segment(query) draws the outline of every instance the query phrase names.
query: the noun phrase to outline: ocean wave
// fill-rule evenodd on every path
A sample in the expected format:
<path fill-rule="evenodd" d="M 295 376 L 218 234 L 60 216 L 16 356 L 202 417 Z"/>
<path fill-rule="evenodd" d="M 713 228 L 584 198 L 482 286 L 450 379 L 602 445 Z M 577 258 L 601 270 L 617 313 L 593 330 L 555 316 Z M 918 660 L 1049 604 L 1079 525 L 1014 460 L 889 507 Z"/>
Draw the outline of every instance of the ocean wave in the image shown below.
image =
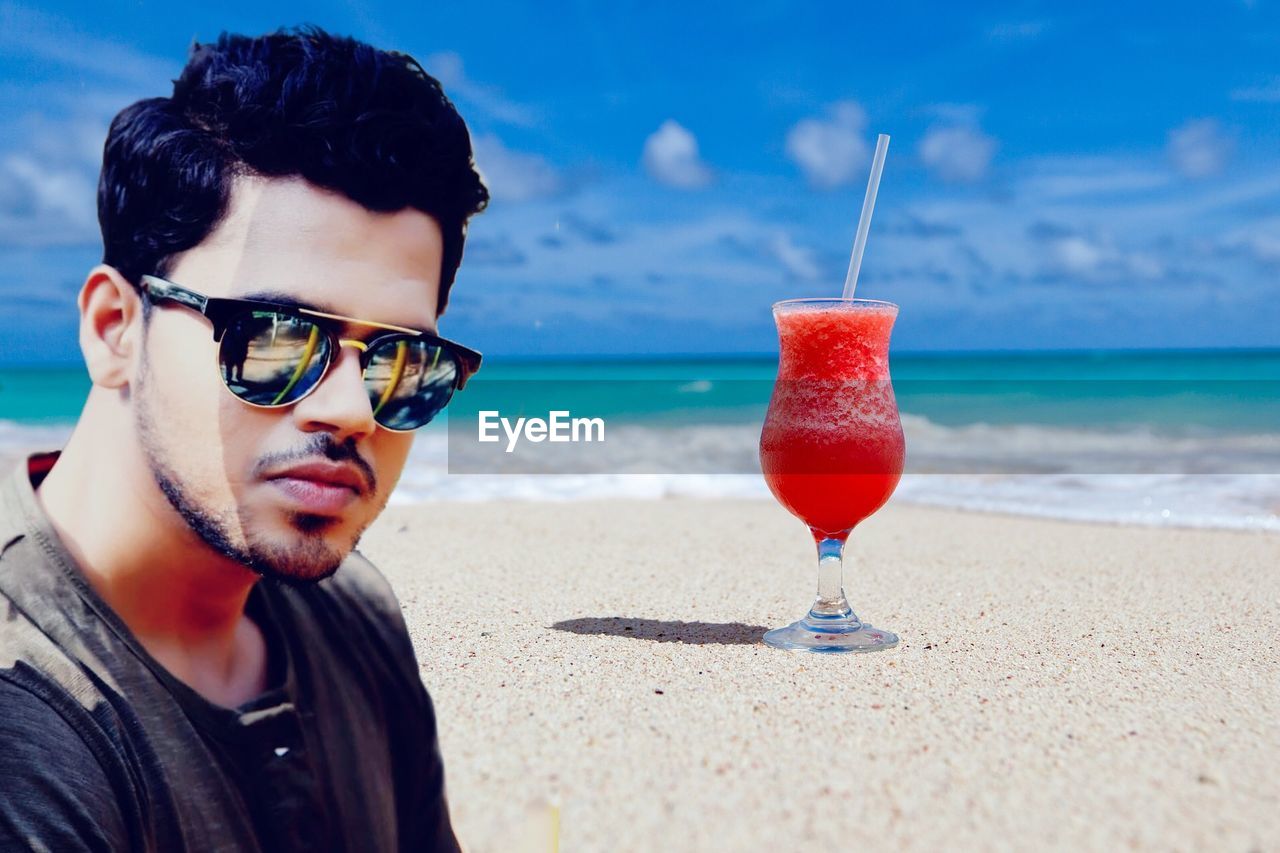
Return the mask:
<path fill-rule="evenodd" d="M 1169 438 L 1144 429 L 1084 430 L 1021 424 L 947 427 L 917 416 L 902 416 L 911 464 L 893 500 L 917 504 L 1124 524 L 1226 528 L 1280 531 L 1280 436 L 1215 434 Z M 759 425 L 728 425 L 649 428 L 636 439 L 674 465 L 676 473 L 624 473 L 616 469 L 572 474 L 451 474 L 447 434 L 428 430 L 418 436 L 390 503 L 401 505 L 442 501 L 563 501 L 624 498 L 649 500 L 675 497 L 772 499 L 755 465 Z M 0 420 L 0 464 L 6 468 L 27 452 L 60 448 L 71 434 L 71 424 L 29 425 Z"/>

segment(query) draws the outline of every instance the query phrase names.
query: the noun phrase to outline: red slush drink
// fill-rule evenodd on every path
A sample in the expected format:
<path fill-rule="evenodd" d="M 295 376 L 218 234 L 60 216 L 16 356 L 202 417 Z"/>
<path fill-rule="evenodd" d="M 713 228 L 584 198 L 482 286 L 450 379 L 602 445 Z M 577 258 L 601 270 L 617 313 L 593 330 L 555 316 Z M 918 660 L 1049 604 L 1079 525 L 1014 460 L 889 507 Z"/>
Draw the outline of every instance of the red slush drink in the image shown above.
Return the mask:
<path fill-rule="evenodd" d="M 774 310 L 780 341 L 779 371 L 761 436 L 760 453 L 763 477 L 780 504 L 809 525 L 816 539 L 847 537 L 849 531 L 887 502 L 900 480 L 904 464 L 905 444 L 889 374 L 888 346 L 898 308 L 892 304 L 865 300 L 855 301 L 825 300 L 781 302 Z"/>

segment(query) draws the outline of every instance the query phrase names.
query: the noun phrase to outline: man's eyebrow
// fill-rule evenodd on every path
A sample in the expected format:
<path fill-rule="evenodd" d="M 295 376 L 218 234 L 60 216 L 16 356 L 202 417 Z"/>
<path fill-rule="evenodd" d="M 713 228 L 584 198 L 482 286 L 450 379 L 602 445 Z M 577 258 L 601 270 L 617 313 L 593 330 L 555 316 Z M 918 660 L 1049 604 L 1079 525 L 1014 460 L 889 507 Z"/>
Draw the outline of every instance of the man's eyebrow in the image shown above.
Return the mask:
<path fill-rule="evenodd" d="M 305 309 L 334 316 L 344 316 L 329 306 L 321 304 L 317 304 L 301 300 L 287 292 L 274 290 L 261 290 L 238 295 L 235 298 L 276 304 L 297 309 Z M 419 328 L 411 326 L 402 326 L 417 332 L 425 332 L 433 335 L 437 334 L 433 326 Z"/>
<path fill-rule="evenodd" d="M 320 305 L 302 300 L 284 291 L 269 290 L 255 291 L 239 295 L 235 298 L 272 303 L 298 309 L 305 309 L 332 314 L 338 313 L 329 306 Z"/>

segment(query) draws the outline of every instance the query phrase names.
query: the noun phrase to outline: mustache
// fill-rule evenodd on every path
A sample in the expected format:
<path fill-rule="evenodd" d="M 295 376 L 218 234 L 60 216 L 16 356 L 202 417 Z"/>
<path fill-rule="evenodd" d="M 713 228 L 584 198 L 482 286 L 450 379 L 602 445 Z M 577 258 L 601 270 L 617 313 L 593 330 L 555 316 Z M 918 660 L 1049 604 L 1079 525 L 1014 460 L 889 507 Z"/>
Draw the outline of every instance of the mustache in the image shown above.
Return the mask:
<path fill-rule="evenodd" d="M 326 433 L 319 433 L 304 446 L 292 451 L 271 454 L 261 459 L 258 465 L 259 471 L 267 471 L 290 463 L 313 461 L 318 457 L 338 463 L 349 462 L 358 468 L 364 476 L 370 491 L 376 493 L 378 489 L 377 477 L 371 465 L 358 453 L 353 440 L 340 444 Z"/>

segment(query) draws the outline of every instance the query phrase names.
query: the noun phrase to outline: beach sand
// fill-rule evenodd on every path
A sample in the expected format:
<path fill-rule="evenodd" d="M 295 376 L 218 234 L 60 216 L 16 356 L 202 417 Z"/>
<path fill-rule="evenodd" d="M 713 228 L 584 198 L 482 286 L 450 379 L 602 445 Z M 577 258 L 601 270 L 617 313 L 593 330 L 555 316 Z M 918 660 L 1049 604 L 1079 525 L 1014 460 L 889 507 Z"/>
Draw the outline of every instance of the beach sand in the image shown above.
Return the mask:
<path fill-rule="evenodd" d="M 1280 849 L 1280 537 L 1274 534 L 1104 526 L 891 505 L 854 532 L 846 559 L 845 588 L 858 615 L 903 637 L 898 649 L 867 655 L 826 656 L 776 651 L 758 642 L 762 631 L 797 619 L 810 603 L 817 576 L 813 548 L 802 525 L 769 501 L 681 500 L 438 504 L 389 508 L 360 544 L 399 594 L 437 713 L 454 826 L 469 851 L 546 850 L 556 803 L 560 850 L 699 851 L 876 847 L 906 849 Z"/>

